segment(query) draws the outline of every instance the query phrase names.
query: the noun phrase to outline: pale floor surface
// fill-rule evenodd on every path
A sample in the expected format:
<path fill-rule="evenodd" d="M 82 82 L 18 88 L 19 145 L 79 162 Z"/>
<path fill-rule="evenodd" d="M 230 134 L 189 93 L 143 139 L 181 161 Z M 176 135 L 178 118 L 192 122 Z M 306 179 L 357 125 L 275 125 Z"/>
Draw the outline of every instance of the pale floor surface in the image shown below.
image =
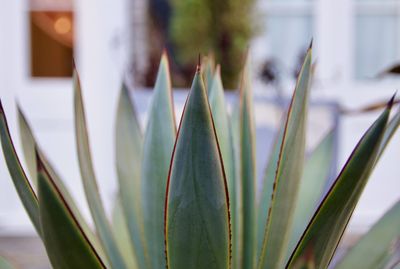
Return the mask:
<path fill-rule="evenodd" d="M 47 256 L 46 256 L 44 247 L 39 238 L 34 236 L 30 237 L 0 237 L 0 255 L 6 258 L 18 269 L 50 269 L 51 267 L 49 264 Z"/>
<path fill-rule="evenodd" d="M 0 255 L 5 257 L 15 265 L 17 269 L 51 269 L 48 259 L 46 255 L 44 247 L 39 238 L 34 236 L 26 237 L 19 236 L 8 237 L 2 236 L 4 237 L 0 237 Z M 347 235 L 342 242 L 337 250 L 337 254 L 334 258 L 332 262 L 330 267 L 336 263 L 338 256 L 342 256 L 347 248 L 355 243 L 359 237 L 359 235 Z"/>

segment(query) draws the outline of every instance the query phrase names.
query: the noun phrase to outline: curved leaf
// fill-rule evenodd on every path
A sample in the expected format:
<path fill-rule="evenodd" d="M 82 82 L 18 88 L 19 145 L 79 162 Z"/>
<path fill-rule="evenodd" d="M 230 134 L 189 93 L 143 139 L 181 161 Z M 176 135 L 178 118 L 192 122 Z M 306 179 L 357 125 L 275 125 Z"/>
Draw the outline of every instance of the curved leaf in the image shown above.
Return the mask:
<path fill-rule="evenodd" d="M 288 268 L 298 268 L 298 266 L 306 261 L 310 261 L 314 264 L 316 268 L 326 268 L 328 265 L 333 255 L 355 207 L 366 184 L 369 176 L 375 164 L 376 160 L 390 112 L 391 104 L 389 106 L 366 132 L 356 147 L 336 180 L 329 191 L 324 198 L 319 207 L 301 238 L 288 262 Z"/>
<path fill-rule="evenodd" d="M 242 212 L 242 256 L 242 268 L 249 269 L 253 269 L 256 261 L 256 226 L 255 203 L 255 177 L 256 171 L 255 132 L 252 89 L 251 90 L 249 63 L 249 59 L 247 59 L 246 65 L 243 71 L 241 85 L 240 85 L 239 136 L 239 155 L 240 175 L 241 195 L 243 211 Z"/>
<path fill-rule="evenodd" d="M 214 78 L 215 60 L 214 56 L 211 54 L 202 58 L 202 62 L 201 66 L 203 70 L 202 69 L 203 80 L 205 83 L 205 87 L 207 92 L 210 91 L 211 87 L 212 87 Z"/>
<path fill-rule="evenodd" d="M 293 224 L 287 254 L 287 260 L 293 251 L 302 234 L 306 228 L 314 213 L 323 194 L 330 171 L 333 159 L 334 141 L 334 133 L 333 130 L 328 133 L 316 147 L 309 158 L 306 161 L 304 170 L 295 207 Z"/>
<path fill-rule="evenodd" d="M 36 195 L 26 175 L 18 157 L 12 141 L 4 111 L 0 101 L 0 135 L 3 152 L 9 172 L 21 201 L 31 220 L 37 232 L 41 237 L 41 232 L 39 214 L 39 209 L 38 200 Z"/>
<path fill-rule="evenodd" d="M 230 268 L 230 234 L 228 194 L 221 157 L 204 86 L 199 70 L 196 73 L 186 104 L 177 137 L 171 164 L 167 186 L 167 190 L 165 218 L 165 232 L 167 263 L 168 268 L 178 269 L 215 268 Z"/>
<path fill-rule="evenodd" d="M 43 232 L 43 241 L 45 245 L 48 256 L 54 268 L 62 269 L 79 268 L 95 269 L 100 268 L 106 268 L 87 238 L 66 203 L 60 192 L 45 169 L 38 155 L 37 164 L 38 162 L 38 189 L 41 227 Z"/>
<path fill-rule="evenodd" d="M 285 127 L 285 124 L 282 124 L 277 133 L 274 142 L 273 147 L 268 160 L 268 163 L 265 170 L 262 183 L 262 190 L 260 199 L 258 204 L 257 211 L 257 244 L 257 257 L 260 257 L 263 244 L 264 238 L 265 229 L 267 221 L 269 209 L 270 208 L 273 189 L 273 185 L 276 173 L 281 144 L 282 144 L 283 135 Z"/>
<path fill-rule="evenodd" d="M 75 93 L 74 100 L 75 122 L 75 127 L 79 164 L 84 188 L 90 211 L 92 215 L 100 241 L 105 251 L 112 268 L 124 269 L 127 268 L 117 245 L 109 223 L 105 213 L 102 201 L 99 193 L 91 157 L 84 110 L 82 97 L 79 79 L 76 70 L 74 70 L 74 87 Z"/>
<path fill-rule="evenodd" d="M 213 79 L 211 88 L 209 88 L 208 95 L 211 112 L 213 119 L 219 145 L 224 166 L 228 186 L 228 190 L 230 201 L 230 205 L 232 236 L 232 254 L 233 259 L 232 261 L 234 269 L 237 263 L 237 259 L 239 255 L 239 228 L 238 209 L 237 192 L 238 190 L 236 177 L 237 177 L 234 159 L 234 153 L 232 129 L 229 120 L 225 100 L 223 87 L 220 72 L 220 66 L 217 66 Z"/>
<path fill-rule="evenodd" d="M 121 201 L 119 196 L 115 202 L 113 210 L 112 219 L 112 228 L 118 245 L 126 262 L 129 269 L 136 269 L 138 268 L 134 250 L 129 238 L 130 238 L 129 231 L 127 227 L 127 222 L 122 206 Z"/>
<path fill-rule="evenodd" d="M 394 134 L 397 130 L 400 124 L 400 110 L 399 108 L 397 112 L 392 118 L 387 125 L 379 150 L 377 160 L 378 161 L 383 153 L 387 146 L 389 141 L 390 141 Z"/>
<path fill-rule="evenodd" d="M 386 257 L 390 254 L 390 250 L 393 246 L 396 240 L 400 240 L 400 200 L 389 210 L 385 214 L 368 232 L 368 233 L 361 238 L 349 251 L 335 267 L 335 269 L 345 269 L 349 268 L 356 269 L 373 269 L 380 268 L 379 266 Z"/>
<path fill-rule="evenodd" d="M 163 234 L 164 230 L 163 218 L 167 179 L 170 162 L 176 134 L 176 128 L 171 86 L 167 55 L 164 53 L 161 60 L 149 113 L 149 119 L 147 125 L 144 142 L 142 168 L 142 201 L 145 232 L 149 255 L 151 263 L 151 268 L 165 268 L 165 255 Z"/>
<path fill-rule="evenodd" d="M 10 263 L 4 258 L 0 256 L 0 268 L 3 269 L 12 269 L 15 267 L 10 264 L 12 263 Z"/>
<path fill-rule="evenodd" d="M 260 268 L 280 268 L 283 266 L 289 239 L 290 231 L 293 219 L 293 213 L 295 208 L 298 190 L 303 168 L 305 147 L 305 143 L 308 93 L 310 84 L 311 70 L 311 61 L 312 49 L 310 47 L 306 54 L 302 68 L 299 75 L 290 106 L 287 114 L 287 118 L 278 160 L 270 208 L 268 214 L 263 244 L 258 267 Z"/>
<path fill-rule="evenodd" d="M 104 251 L 98 241 L 97 237 L 92 230 L 81 213 L 72 196 L 63 182 L 61 178 L 47 159 L 43 152 L 39 149 L 34 136 L 26 118 L 21 110 L 18 106 L 18 117 L 19 121 L 22 144 L 22 146 L 24 149 L 25 158 L 28 165 L 29 170 L 32 180 L 34 176 L 37 177 L 37 169 L 36 152 L 38 152 L 41 158 L 43 164 L 48 172 L 50 177 L 61 193 L 66 203 L 71 210 L 86 236 L 87 236 L 92 245 L 95 247 L 96 251 L 101 257 L 104 262 L 107 262 L 105 256 Z M 31 169 L 35 169 L 34 173 Z"/>
<path fill-rule="evenodd" d="M 35 187 L 37 187 L 37 168 L 35 152 L 35 145 L 36 143 L 30 127 L 19 105 L 17 105 L 18 114 L 18 118 L 20 133 L 21 142 L 25 160 L 32 184 Z"/>
<path fill-rule="evenodd" d="M 141 174 L 142 145 L 143 141 L 140 126 L 127 88 L 123 84 L 120 94 L 117 111 L 115 137 L 116 141 L 116 164 L 119 186 L 119 191 L 121 198 L 121 203 L 126 219 L 130 237 L 134 250 L 136 256 L 136 260 L 139 268 L 148 268 L 149 261 L 146 249 L 146 243 L 144 237 L 144 231 L 143 216 L 141 202 L 141 184 L 140 180 Z"/>
<path fill-rule="evenodd" d="M 235 193 L 236 197 L 231 197 L 230 193 L 230 204 L 231 208 L 236 208 L 235 212 L 231 212 L 232 234 L 232 268 L 237 269 L 242 268 L 242 261 L 243 239 L 242 233 L 243 213 L 242 207 L 241 188 L 241 184 L 239 176 L 240 174 L 240 142 L 239 138 L 240 134 L 239 129 L 240 131 L 240 98 L 237 98 L 234 103 L 232 109 L 231 118 L 230 116 L 231 135 L 232 147 L 233 153 L 232 153 L 234 165 L 235 183 L 236 192 Z M 233 202 L 231 206 L 231 201 Z"/>

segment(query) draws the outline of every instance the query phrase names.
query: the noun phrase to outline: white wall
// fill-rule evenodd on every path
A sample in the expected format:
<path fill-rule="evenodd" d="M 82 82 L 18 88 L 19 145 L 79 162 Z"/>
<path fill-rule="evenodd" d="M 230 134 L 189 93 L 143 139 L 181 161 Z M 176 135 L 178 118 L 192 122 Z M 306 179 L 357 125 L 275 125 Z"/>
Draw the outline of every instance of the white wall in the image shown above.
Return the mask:
<path fill-rule="evenodd" d="M 64 177 L 81 205 L 85 205 L 75 153 L 75 144 L 73 130 L 71 81 L 54 79 L 46 80 L 29 78 L 29 64 L 27 7 L 25 1 L 2 1 L 0 12 L 0 95 L 10 122 L 12 134 L 15 139 L 18 152 L 21 153 L 15 114 L 15 100 L 19 101 L 32 124 L 40 143 L 56 167 Z M 113 149 L 113 122 L 117 95 L 122 75 L 124 60 L 124 54 L 114 48 L 115 33 L 122 33 L 127 23 L 125 10 L 126 0 L 109 1 L 103 0 L 76 1 L 76 24 L 77 34 L 76 53 L 78 69 L 81 75 L 84 99 L 86 106 L 93 157 L 97 176 L 100 182 L 102 194 L 106 201 L 110 201 L 115 191 L 115 173 L 113 165 L 114 156 Z M 400 185 L 399 181 L 400 135 L 397 134 L 372 176 L 350 225 L 351 229 L 365 229 L 375 220 L 394 202 L 400 198 Z M 317 83 L 313 95 L 319 98 L 338 101 L 342 105 L 355 108 L 376 100 L 388 99 L 399 86 L 399 81 L 385 84 L 357 84 L 350 81 L 337 85 L 328 72 L 342 68 L 344 73 L 349 69 L 344 60 L 330 56 L 329 46 L 321 46 L 324 42 L 329 44 L 334 38 L 325 34 L 326 38 L 321 38 L 321 44 L 317 44 L 317 58 L 326 60 L 321 61 L 321 77 L 325 79 Z M 1 154 L 0 156 L 0 233 L 10 231 L 29 232 L 33 231 L 14 190 Z M 368 115 L 343 117 L 340 128 L 339 165 L 343 164 L 359 138 L 376 117 L 376 112 Z M 320 16 L 321 24 L 328 23 Z M 88 210 L 84 206 L 86 215 Z"/>

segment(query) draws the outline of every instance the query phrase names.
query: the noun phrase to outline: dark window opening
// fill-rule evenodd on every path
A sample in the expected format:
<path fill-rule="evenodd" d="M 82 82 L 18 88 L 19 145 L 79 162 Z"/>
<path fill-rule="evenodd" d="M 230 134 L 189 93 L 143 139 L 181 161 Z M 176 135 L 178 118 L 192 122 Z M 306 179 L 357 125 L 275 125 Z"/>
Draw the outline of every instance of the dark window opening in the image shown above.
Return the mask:
<path fill-rule="evenodd" d="M 30 30 L 31 68 L 31 77 L 71 77 L 73 68 L 72 63 L 74 47 L 73 49 L 74 38 L 73 37 L 74 29 L 73 13 L 70 11 L 32 11 L 29 13 L 30 17 Z"/>

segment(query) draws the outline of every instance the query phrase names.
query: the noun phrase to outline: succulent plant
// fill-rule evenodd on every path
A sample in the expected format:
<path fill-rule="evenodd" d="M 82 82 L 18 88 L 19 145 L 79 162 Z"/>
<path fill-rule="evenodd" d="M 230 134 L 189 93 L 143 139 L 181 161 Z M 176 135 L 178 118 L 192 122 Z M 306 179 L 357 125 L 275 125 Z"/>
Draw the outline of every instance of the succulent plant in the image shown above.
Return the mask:
<path fill-rule="evenodd" d="M 78 75 L 74 72 L 74 96 L 76 142 L 82 181 L 95 229 L 88 224 L 61 178 L 36 143 L 27 120 L 19 108 L 19 118 L 23 149 L 29 175 L 25 171 L 14 148 L 3 108 L 0 112 L 0 132 L 3 151 L 11 177 L 21 200 L 38 234 L 44 243 L 52 266 L 60 269 L 83 268 L 145 269 L 164 268 L 178 269 L 197 268 L 327 268 L 332 258 L 368 178 L 400 122 L 400 111 L 389 119 L 393 98 L 378 118 L 364 134 L 334 182 L 328 186 L 328 172 L 332 161 L 333 131 L 326 134 L 309 156 L 305 159 L 305 146 L 308 99 L 312 73 L 312 48 L 307 51 L 289 107 L 277 135 L 262 182 L 261 196 L 256 196 L 255 147 L 255 136 L 249 60 L 243 69 L 238 102 L 230 115 L 225 102 L 219 67 L 214 69 L 211 64 L 203 65 L 204 71 L 198 65 L 177 131 L 167 56 L 162 56 L 145 132 L 143 135 L 127 87 L 121 88 L 116 121 L 116 164 L 119 186 L 119 192 L 111 222 L 105 212 L 92 164 L 82 96 Z M 398 264 L 400 229 L 400 204 L 399 202 L 337 263 L 336 268 L 386 268 Z"/>

